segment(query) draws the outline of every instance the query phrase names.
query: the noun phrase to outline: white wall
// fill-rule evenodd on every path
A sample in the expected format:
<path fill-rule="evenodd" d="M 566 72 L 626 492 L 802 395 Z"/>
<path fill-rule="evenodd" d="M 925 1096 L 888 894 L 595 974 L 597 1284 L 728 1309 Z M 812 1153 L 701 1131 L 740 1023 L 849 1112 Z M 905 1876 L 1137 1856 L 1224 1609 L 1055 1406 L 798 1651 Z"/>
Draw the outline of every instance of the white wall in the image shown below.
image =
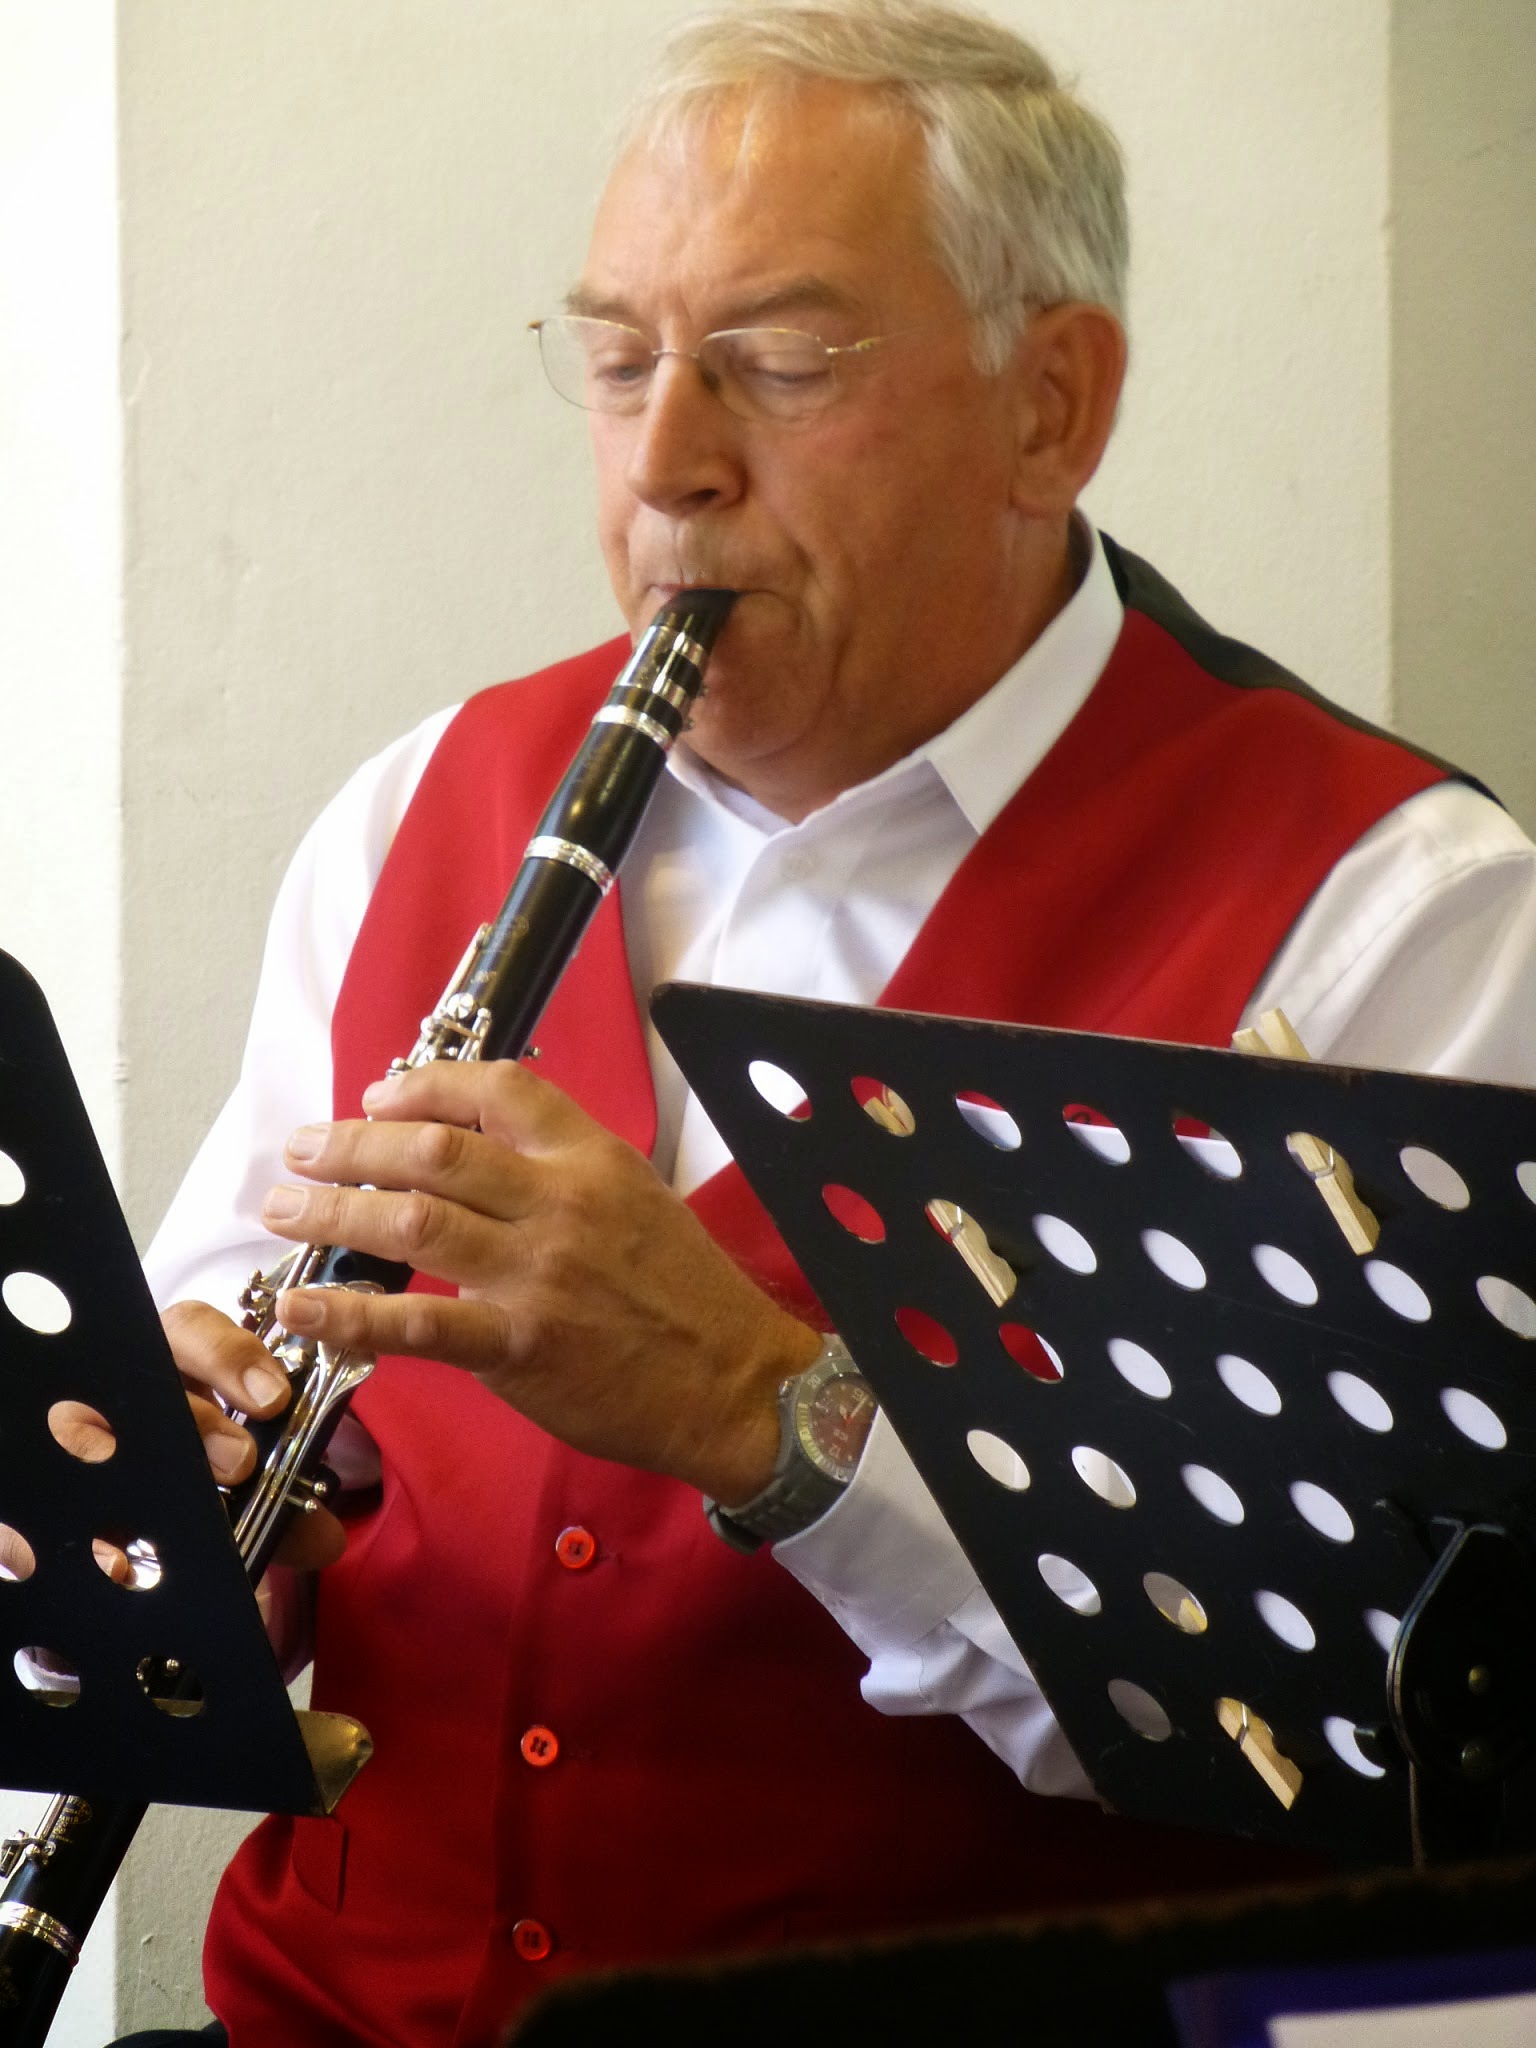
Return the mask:
<path fill-rule="evenodd" d="M 113 9 L 109 0 L 77 0 L 67 9 L 0 0 L 0 945 L 27 964 L 50 998 L 109 1161 L 118 1149 L 117 1040 L 121 532 Z"/>
<path fill-rule="evenodd" d="M 68 8 L 0 0 L 0 946 L 26 964 L 48 994 L 109 1164 L 118 1152 L 119 600 L 121 577 L 114 38 L 111 0 L 73 0 Z M 65 1999 L 52 2039 L 62 2048 L 94 2048 L 111 2028 L 115 1906 L 109 1904 Z M 38 1823 L 46 1802 L 36 1794 L 0 1796 L 0 1834 Z"/>
<path fill-rule="evenodd" d="M 1438 0 L 1397 0 L 1392 35 L 1392 497 L 1396 700 L 1403 726 L 1484 778 L 1529 830 L 1536 830 L 1536 718 L 1531 705 L 1531 650 L 1536 641 L 1536 353 L 1530 336 L 1536 299 L 1536 8 L 1527 0 L 1481 0 L 1472 15 Z"/>
<path fill-rule="evenodd" d="M 1050 19 L 1052 51 L 1079 62 L 1085 88 L 1121 134 L 1129 160 L 1133 226 L 1132 371 L 1118 436 L 1088 505 L 1119 538 L 1149 556 L 1215 624 L 1255 643 L 1355 710 L 1380 720 L 1389 714 L 1387 505 L 1382 491 L 1387 442 L 1385 5 L 1287 0 L 1232 6 L 1229 0 L 1111 0 L 1109 5 L 1010 8 L 1019 21 Z"/>

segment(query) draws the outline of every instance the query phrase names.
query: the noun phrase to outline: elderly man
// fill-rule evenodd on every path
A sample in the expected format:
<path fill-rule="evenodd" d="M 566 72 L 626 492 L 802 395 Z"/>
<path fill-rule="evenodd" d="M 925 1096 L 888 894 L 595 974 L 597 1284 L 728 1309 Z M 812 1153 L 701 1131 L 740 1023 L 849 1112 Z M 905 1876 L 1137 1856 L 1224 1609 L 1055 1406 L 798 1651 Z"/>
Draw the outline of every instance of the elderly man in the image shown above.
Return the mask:
<path fill-rule="evenodd" d="M 738 9 L 685 33 L 609 179 L 579 282 L 539 339 L 556 390 L 591 409 L 603 550 L 631 634 L 680 586 L 739 590 L 698 715 L 611 900 L 540 1033 L 540 1065 L 440 1066 L 381 1083 L 475 926 L 497 903 L 546 796 L 625 651 L 607 647 L 439 716 L 361 772 L 314 829 L 283 886 L 241 1083 L 169 1216 L 151 1263 L 188 1376 L 263 1415 L 281 1402 L 259 1347 L 216 1310 L 279 1238 L 342 1243 L 411 1263 L 423 1280 L 406 1296 L 286 1294 L 286 1324 L 384 1357 L 355 1407 L 348 1529 L 312 1516 L 296 1564 L 326 1565 L 283 1626 L 313 1626 L 316 1699 L 364 1718 L 378 1751 L 334 1822 L 269 1820 L 231 1866 L 209 1935 L 209 2000 L 241 2043 L 488 2043 L 517 2001 L 571 1969 L 1231 1880 L 1245 1852 L 1122 1823 L 1060 1793 L 1086 1789 L 1042 1701 L 882 1419 L 850 1484 L 808 1481 L 781 1421 L 781 1385 L 843 1361 L 634 1001 L 667 976 L 994 1015 L 1223 1043 L 1246 1006 L 1282 1000 L 1316 1053 L 1513 1079 L 1530 1076 L 1536 856 L 1498 808 L 1427 760 L 1333 713 L 1269 662 L 1206 628 L 1150 569 L 1093 532 L 1074 507 L 1108 439 L 1122 379 L 1124 215 L 1116 145 L 1024 43 L 977 17 L 908 0 Z M 236 1424 L 204 1408 L 210 1454 L 227 1472 L 251 1455 Z"/>

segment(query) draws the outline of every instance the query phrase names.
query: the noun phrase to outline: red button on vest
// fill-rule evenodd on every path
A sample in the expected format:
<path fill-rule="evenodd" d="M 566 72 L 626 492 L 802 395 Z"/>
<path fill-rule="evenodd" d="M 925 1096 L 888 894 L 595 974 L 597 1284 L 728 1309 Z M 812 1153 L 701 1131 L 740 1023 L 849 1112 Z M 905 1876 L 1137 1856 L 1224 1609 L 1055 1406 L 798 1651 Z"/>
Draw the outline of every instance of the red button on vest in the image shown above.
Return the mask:
<path fill-rule="evenodd" d="M 517 1955 L 525 1961 L 538 1962 L 548 1957 L 554 1946 L 553 1938 L 548 1928 L 541 1922 L 532 1918 L 523 1918 L 515 1923 L 512 1930 L 512 1944 Z"/>
<path fill-rule="evenodd" d="M 559 1741 L 553 1731 L 545 1726 L 536 1723 L 525 1731 L 520 1741 L 520 1753 L 528 1764 L 537 1768 L 548 1766 L 554 1762 L 559 1752 Z"/>
<path fill-rule="evenodd" d="M 596 1540 L 590 1531 L 580 1526 L 571 1526 L 562 1531 L 555 1543 L 555 1555 L 561 1565 L 571 1571 L 582 1571 L 593 1562 L 596 1554 Z"/>

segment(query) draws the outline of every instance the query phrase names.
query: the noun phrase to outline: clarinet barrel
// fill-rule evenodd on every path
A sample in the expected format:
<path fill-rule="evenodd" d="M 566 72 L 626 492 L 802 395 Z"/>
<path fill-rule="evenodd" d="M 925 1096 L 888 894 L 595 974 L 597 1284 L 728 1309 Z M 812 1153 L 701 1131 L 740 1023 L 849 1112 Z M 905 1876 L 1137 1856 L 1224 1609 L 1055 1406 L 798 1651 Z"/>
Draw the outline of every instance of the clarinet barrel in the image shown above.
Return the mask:
<path fill-rule="evenodd" d="M 538 825 L 501 909 L 474 939 L 411 1052 L 393 1063 L 398 1072 L 439 1060 L 477 1060 L 520 1056 L 637 831 L 671 750 L 702 688 L 705 665 L 738 593 L 688 588 L 661 607 L 617 679 Z M 329 1497 L 324 1453 L 353 1393 L 373 1370 L 373 1358 L 284 1332 L 275 1313 L 276 1294 L 290 1286 L 346 1286 L 369 1292 L 401 1292 L 411 1281 L 411 1269 L 334 1246 L 304 1245 L 252 1280 L 241 1299 L 245 1327 L 259 1338 L 289 1381 L 291 1399 L 270 1422 L 247 1422 L 258 1448 L 254 1475 L 226 1494 L 236 1541 L 254 1589 L 294 1519 Z M 42 2048 L 79 1952 L 143 1817 L 143 1805 L 67 1793 L 54 1799 L 36 1830 L 0 1846 L 0 2048 Z"/>

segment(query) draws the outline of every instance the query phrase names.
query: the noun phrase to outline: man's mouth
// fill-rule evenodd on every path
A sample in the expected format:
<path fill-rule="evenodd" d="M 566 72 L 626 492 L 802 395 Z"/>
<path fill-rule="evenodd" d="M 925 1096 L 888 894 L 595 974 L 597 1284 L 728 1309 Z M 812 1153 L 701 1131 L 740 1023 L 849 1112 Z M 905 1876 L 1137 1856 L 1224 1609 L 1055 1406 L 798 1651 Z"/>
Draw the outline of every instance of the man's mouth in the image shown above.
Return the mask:
<path fill-rule="evenodd" d="M 652 616 L 665 605 L 691 590 L 724 589 L 737 591 L 738 598 L 747 594 L 745 587 L 726 577 L 713 578 L 693 577 L 684 582 L 670 581 L 658 581 L 647 585 L 647 596 L 652 601 L 648 616 Z"/>

